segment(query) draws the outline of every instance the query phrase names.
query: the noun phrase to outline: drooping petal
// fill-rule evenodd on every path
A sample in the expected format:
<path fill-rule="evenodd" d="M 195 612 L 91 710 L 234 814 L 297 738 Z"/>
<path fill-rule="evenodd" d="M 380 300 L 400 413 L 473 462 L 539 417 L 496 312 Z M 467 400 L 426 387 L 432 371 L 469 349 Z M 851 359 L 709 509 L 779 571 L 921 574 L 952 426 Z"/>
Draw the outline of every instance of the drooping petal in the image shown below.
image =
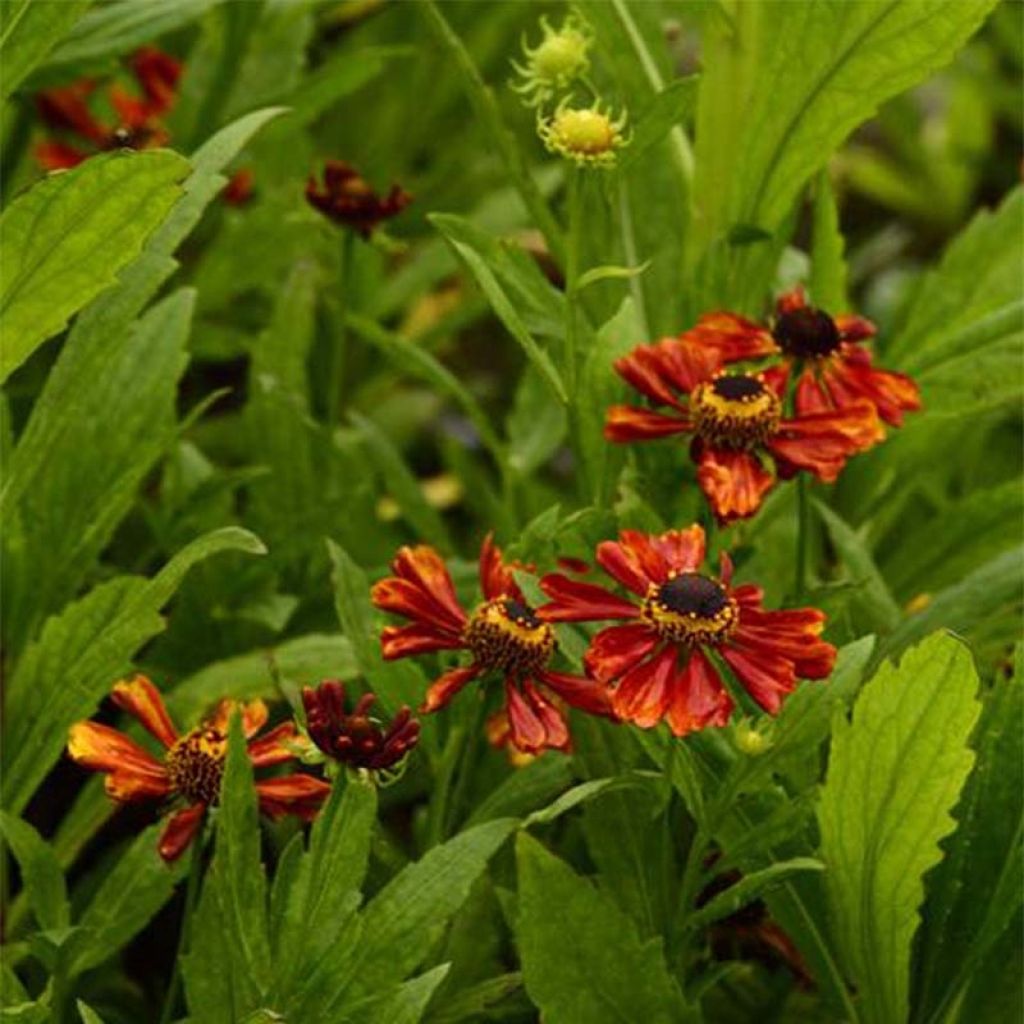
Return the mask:
<path fill-rule="evenodd" d="M 529 753 L 537 753 L 546 748 L 567 749 L 570 742 L 570 735 L 563 716 L 555 706 L 543 696 L 529 680 L 524 681 L 521 690 L 512 679 L 507 679 L 505 684 L 506 706 L 510 729 L 511 742 L 520 750 Z"/>
<path fill-rule="evenodd" d="M 481 590 L 487 601 L 508 595 L 521 596 L 512 572 L 512 567 L 505 564 L 501 550 L 493 542 L 493 532 L 488 532 L 482 543 L 479 561 L 479 574 Z"/>
<path fill-rule="evenodd" d="M 683 736 L 690 732 L 709 727 L 721 727 L 727 723 L 734 707 L 734 703 L 725 688 L 717 671 L 700 649 L 696 647 L 691 653 L 683 671 L 672 680 L 666 719 L 674 735 Z"/>
<path fill-rule="evenodd" d="M 114 770 L 104 778 L 104 786 L 106 793 L 113 799 L 124 803 L 163 799 L 173 792 L 172 784 L 166 774 L 158 777 L 149 773 L 143 773 L 130 766 L 123 766 Z"/>
<path fill-rule="evenodd" d="M 836 648 L 820 638 L 826 617 L 820 609 L 806 608 L 771 611 L 741 606 L 739 627 L 733 637 L 735 643 L 745 648 L 769 652 L 792 660 L 797 678 L 824 679 L 831 673 L 837 654 Z"/>
<path fill-rule="evenodd" d="M 663 361 L 656 346 L 652 345 L 641 345 L 625 356 L 614 361 L 614 369 L 632 387 L 656 405 L 665 405 L 679 409 L 684 409 L 677 394 L 681 389 L 685 395 L 689 389 L 675 388 L 665 369 Z"/>
<path fill-rule="evenodd" d="M 568 704 L 585 712 L 611 718 L 615 717 L 609 688 L 602 683 L 593 680 L 564 673 L 549 671 L 541 671 L 536 678 Z"/>
<path fill-rule="evenodd" d="M 204 819 L 206 808 L 204 804 L 198 803 L 180 810 L 169 816 L 162 831 L 158 845 L 158 851 L 164 861 L 172 862 L 178 859 L 195 838 Z"/>
<path fill-rule="evenodd" d="M 834 403 L 838 408 L 845 408 L 865 399 L 873 404 L 884 421 L 892 426 L 902 426 L 904 413 L 919 410 L 922 404 L 919 389 L 914 380 L 905 374 L 874 368 L 868 351 L 853 345 L 845 345 L 828 363 L 823 375 Z"/>
<path fill-rule="evenodd" d="M 178 733 L 168 713 L 160 692 L 148 678 L 141 674 L 114 684 L 112 699 L 115 704 L 135 717 L 151 735 L 166 748 L 170 748 L 178 740 Z"/>
<path fill-rule="evenodd" d="M 446 706 L 462 688 L 481 674 L 482 670 L 480 666 L 473 664 L 466 667 L 460 667 L 449 670 L 432 683 L 428 689 L 424 702 L 420 708 L 420 712 L 427 713 L 436 711 Z"/>
<path fill-rule="evenodd" d="M 331 786 L 323 780 L 304 773 L 295 773 L 256 782 L 255 787 L 261 812 L 272 818 L 277 818 L 290 813 L 308 822 L 314 817 L 331 791 Z"/>
<path fill-rule="evenodd" d="M 457 598 L 452 580 L 443 560 L 433 548 L 422 546 L 401 548 L 391 564 L 396 576 L 376 582 L 372 590 L 373 603 L 379 608 L 446 629 L 451 633 L 460 633 L 468 618 Z"/>
<path fill-rule="evenodd" d="M 618 443 L 652 440 L 692 432 L 693 426 L 689 418 L 679 415 L 668 415 L 640 407 L 625 405 L 615 405 L 608 408 L 604 429 L 604 436 L 607 440 Z"/>
<path fill-rule="evenodd" d="M 630 721 L 643 728 L 651 728 L 665 716 L 670 698 L 670 680 L 676 669 L 677 650 L 675 645 L 669 644 L 653 657 L 634 666 L 622 679 L 613 693 L 613 706 L 619 718 Z"/>
<path fill-rule="evenodd" d="M 439 651 L 461 649 L 466 645 L 460 636 L 451 634 L 432 625 L 416 623 L 402 627 L 392 626 L 385 627 L 381 632 L 381 644 L 383 656 L 386 660 L 393 660 L 412 655 Z"/>
<path fill-rule="evenodd" d="M 727 642 L 718 649 L 741 684 L 763 709 L 773 715 L 777 713 L 785 696 L 795 688 L 795 672 L 792 662 L 783 657 L 759 650 L 752 651 Z"/>
<path fill-rule="evenodd" d="M 777 459 L 780 475 L 789 476 L 793 471 L 801 469 L 811 472 L 825 482 L 834 482 L 850 457 L 873 446 L 882 436 L 877 414 L 870 402 L 860 401 L 845 408 L 793 417 L 782 421 L 776 434 L 766 442 L 765 447 Z"/>
<path fill-rule="evenodd" d="M 121 771 L 130 771 L 147 778 L 155 783 L 166 779 L 164 766 L 147 751 L 126 735 L 110 727 L 91 721 L 83 721 L 72 726 L 69 732 L 68 755 L 78 763 L 90 769 L 108 772 Z"/>
<path fill-rule="evenodd" d="M 251 762 L 256 768 L 283 763 L 298 757 L 297 748 L 302 741 L 294 723 L 289 721 L 280 724 L 264 735 L 249 741 L 247 748 Z"/>
<path fill-rule="evenodd" d="M 754 453 L 714 448 L 709 445 L 701 445 L 699 450 L 697 480 L 717 519 L 723 524 L 753 516 L 774 484 L 774 476 L 764 468 Z"/>
<path fill-rule="evenodd" d="M 594 636 L 584 657 L 584 665 L 589 675 L 604 684 L 617 679 L 636 664 L 649 656 L 659 641 L 658 635 L 645 623 L 633 623 L 626 625 L 606 627 Z"/>
<path fill-rule="evenodd" d="M 548 622 L 599 621 L 606 620 L 633 619 L 639 617 L 641 611 L 637 606 L 601 587 L 572 580 L 560 574 L 549 574 L 540 580 L 541 589 L 552 601 L 535 610 L 537 617 Z"/>

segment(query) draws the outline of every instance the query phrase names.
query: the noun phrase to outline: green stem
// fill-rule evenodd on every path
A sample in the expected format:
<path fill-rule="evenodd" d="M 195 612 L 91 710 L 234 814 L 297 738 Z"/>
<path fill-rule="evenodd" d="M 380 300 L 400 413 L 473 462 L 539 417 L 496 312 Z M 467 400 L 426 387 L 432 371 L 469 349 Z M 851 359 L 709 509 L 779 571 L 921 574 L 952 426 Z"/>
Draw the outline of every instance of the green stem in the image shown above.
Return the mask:
<path fill-rule="evenodd" d="M 567 232 L 565 289 L 566 304 L 565 349 L 564 354 L 567 388 L 571 402 L 575 395 L 577 376 L 577 286 L 579 275 L 583 172 L 578 168 L 572 167 L 568 183 L 568 225 Z"/>
<path fill-rule="evenodd" d="M 346 316 L 349 307 L 348 296 L 351 275 L 350 271 L 354 250 L 354 232 L 343 228 L 340 251 L 338 276 L 339 282 L 337 295 L 340 309 L 333 325 L 332 340 L 326 386 L 325 416 L 328 427 L 332 428 L 337 425 L 339 415 L 344 373 L 347 331 Z"/>
<path fill-rule="evenodd" d="M 635 238 L 631 204 L 628 184 L 624 174 L 619 174 L 619 212 L 625 261 L 625 265 L 631 268 L 637 267 L 639 262 Z M 638 275 L 632 275 L 628 281 L 642 335 L 645 339 L 650 336 L 650 331 L 642 282 Z"/>
<path fill-rule="evenodd" d="M 168 987 L 160 1019 L 160 1024 L 167 1024 L 171 1021 L 181 981 L 181 960 L 188 951 L 190 942 L 192 921 L 198 896 L 203 844 L 206 830 L 205 819 L 193 841 L 185 898 L 185 904 L 171 980 Z"/>
<path fill-rule="evenodd" d="M 797 475 L 797 492 L 798 516 L 795 561 L 795 598 L 798 602 L 804 597 L 807 579 L 807 553 L 810 525 L 810 511 L 807 476 L 802 473 Z"/>

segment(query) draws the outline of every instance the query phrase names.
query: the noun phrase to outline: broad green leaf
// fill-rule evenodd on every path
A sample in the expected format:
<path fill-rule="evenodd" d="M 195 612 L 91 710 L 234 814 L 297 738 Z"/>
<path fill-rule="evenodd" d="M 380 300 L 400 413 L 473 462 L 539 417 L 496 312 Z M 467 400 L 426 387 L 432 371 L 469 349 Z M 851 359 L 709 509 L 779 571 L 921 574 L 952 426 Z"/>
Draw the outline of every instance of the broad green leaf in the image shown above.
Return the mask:
<path fill-rule="evenodd" d="M 466 899 L 472 885 L 484 870 L 489 860 L 512 832 L 516 823 L 508 819 L 498 819 L 465 830 L 449 841 L 433 848 L 422 858 L 399 873 L 368 904 L 362 913 L 363 931 L 347 973 L 349 981 L 344 990 L 346 1004 L 386 986 L 400 981 L 421 965 L 443 933 L 449 921 Z"/>
<path fill-rule="evenodd" d="M 46 2 L 46 0 L 7 0 L 0 9 L 0 64 L 3 68 L 2 85 L 0 89 L 0 100 L 6 99 L 72 27 L 91 4 L 93 0 L 67 0 L 61 3 Z"/>
<path fill-rule="evenodd" d="M 838 313 L 847 309 L 847 269 L 844 256 L 845 242 L 840 228 L 838 207 L 828 172 L 823 169 L 815 180 L 812 230 L 811 275 L 808 283 L 811 299 L 818 307 Z"/>
<path fill-rule="evenodd" d="M 714 274 L 702 300 L 705 308 L 716 303 L 759 300 L 772 265 L 763 256 L 764 246 L 732 254 L 718 247 L 734 224 L 753 225 L 775 234 L 791 209 L 800 190 L 856 126 L 870 117 L 881 103 L 910 87 L 947 62 L 983 21 L 994 0 L 975 0 L 937 5 L 930 0 L 794 3 L 778 0 L 753 4 L 732 0 L 706 20 L 696 134 L 694 257 L 714 250 L 713 260 L 726 270 L 725 277 Z M 757 268 L 757 278 L 749 279 L 750 268 Z"/>
<path fill-rule="evenodd" d="M 121 151 L 93 157 L 72 170 L 48 176 L 8 206 L 0 219 L 4 242 L 0 274 L 0 330 L 3 336 L 3 350 L 0 360 L 0 382 L 25 361 L 39 345 L 64 327 L 69 317 L 117 279 L 117 272 L 139 254 L 144 242 L 162 222 L 181 193 L 179 184 L 189 171 L 189 163 L 178 154 L 163 150 L 144 152 Z"/>
<path fill-rule="evenodd" d="M 484 1012 L 492 1005 L 499 1002 L 522 987 L 522 975 L 517 972 L 511 972 L 493 978 L 489 978 L 467 989 L 463 989 L 447 998 L 430 1013 L 427 1019 L 430 1024 L 457 1024 L 462 1021 L 473 1020 Z"/>
<path fill-rule="evenodd" d="M 507 420 L 506 430 L 509 438 L 508 463 L 511 468 L 523 476 L 529 475 L 546 463 L 558 449 L 566 436 L 567 416 L 563 406 L 551 401 L 549 391 L 535 370 L 529 368 L 521 377 L 516 392 L 513 408 Z"/>
<path fill-rule="evenodd" d="M 926 881 L 927 894 L 917 960 L 919 965 L 913 992 L 913 1021 L 935 1023 L 946 1020 L 950 1007 L 956 1005 L 979 963 L 988 955 L 1019 910 L 1024 879 L 1022 875 L 1021 841 L 1024 824 L 1024 651 L 1019 645 L 1016 652 L 1016 672 L 1012 680 L 998 679 L 988 696 L 972 742 L 978 757 L 956 810 L 957 829 L 944 844 L 945 857 Z"/>
<path fill-rule="evenodd" d="M 456 255 L 462 260 L 477 282 L 498 317 L 552 390 L 554 396 L 562 403 L 568 403 L 568 396 L 565 385 L 548 352 L 541 348 L 528 329 L 508 292 L 496 275 L 493 259 L 489 259 L 481 249 L 464 240 L 465 232 L 459 218 L 443 215 L 432 215 L 430 219 L 441 232 Z"/>
<path fill-rule="evenodd" d="M 63 606 L 85 582 L 119 523 L 137 499 L 141 481 L 174 439 L 177 382 L 186 364 L 185 350 L 194 303 L 194 292 L 182 289 L 155 306 L 129 331 L 108 339 L 102 373 L 81 382 L 72 400 L 58 411 L 67 426 L 44 451 L 29 442 L 27 452 L 16 454 L 14 472 L 30 456 L 44 461 L 36 470 L 33 487 L 24 495 L 5 541 L 5 638 L 15 651 L 36 633 L 40 621 Z"/>
<path fill-rule="evenodd" d="M 813 858 L 800 857 L 777 863 L 760 871 L 750 872 L 721 892 L 689 916 L 686 923 L 690 929 L 701 929 L 722 918 L 732 915 L 748 904 L 761 897 L 765 891 L 793 874 L 810 871 L 821 871 L 825 868 L 822 862 Z"/>
<path fill-rule="evenodd" d="M 0 810 L 0 833 L 18 864 L 24 889 L 40 930 L 53 930 L 67 928 L 70 923 L 70 910 L 64 876 L 55 854 L 49 845 L 29 823 Z"/>
<path fill-rule="evenodd" d="M 686 1014 L 684 1001 L 665 963 L 659 941 L 641 942 L 635 923 L 587 880 L 576 875 L 571 868 L 524 832 L 519 834 L 516 845 L 519 885 L 517 936 L 526 990 L 548 1024 L 605 1024 L 609 1021 L 645 1021 L 654 1024 L 674 1024 Z"/>
<path fill-rule="evenodd" d="M 394 990 L 372 998 L 365 1007 L 342 1017 L 342 1024 L 419 1024 L 428 1004 L 450 969 L 450 964 L 442 964 L 419 976 L 398 986 Z"/>
<path fill-rule="evenodd" d="M 131 940 L 152 918 L 171 896 L 177 883 L 186 872 L 187 858 L 172 865 L 166 864 L 158 854 L 158 838 L 163 825 L 158 823 L 140 833 L 127 847 L 93 895 L 77 920 L 85 937 L 81 945 L 76 947 L 70 970 L 73 974 L 88 970 L 106 961 Z"/>
<path fill-rule="evenodd" d="M 165 623 L 159 614 L 192 566 L 219 551 L 236 551 L 259 555 L 265 550 L 254 534 L 232 526 L 208 534 L 185 547 L 152 579 L 123 575 L 100 585 L 47 621 L 18 663 L 8 687 L 3 750 L 2 795 L 6 811 L 19 814 L 64 748 L 69 727 L 92 713 L 115 681 L 130 670 L 132 657 L 143 644 L 164 629 Z"/>
<path fill-rule="evenodd" d="M 574 778 L 569 759 L 553 754 L 547 754 L 512 772 L 476 806 L 466 824 L 471 826 L 501 817 L 523 817 L 554 800 L 558 794 L 570 786 Z"/>
<path fill-rule="evenodd" d="M 956 826 L 951 814 L 974 758 L 967 742 L 980 708 L 976 700 L 977 678 L 968 649 L 953 637 L 937 633 L 904 655 L 898 666 L 888 662 L 862 690 L 850 722 L 837 714 L 827 777 L 819 810 L 822 855 L 834 930 L 850 976 L 856 985 L 861 1019 L 866 1024 L 885 1024 L 908 1019 L 910 954 L 924 896 L 923 875 L 942 858 L 939 842 Z"/>

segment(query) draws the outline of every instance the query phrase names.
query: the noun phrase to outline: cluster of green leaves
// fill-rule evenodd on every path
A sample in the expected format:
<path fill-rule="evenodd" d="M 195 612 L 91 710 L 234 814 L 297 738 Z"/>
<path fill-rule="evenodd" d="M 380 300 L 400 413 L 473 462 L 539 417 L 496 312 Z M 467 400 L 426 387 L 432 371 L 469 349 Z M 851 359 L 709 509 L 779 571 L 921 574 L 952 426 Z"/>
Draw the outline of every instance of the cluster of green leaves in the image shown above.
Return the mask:
<path fill-rule="evenodd" d="M 1021 1012 L 1022 677 L 1010 667 L 1021 611 L 1020 429 L 1024 196 L 992 146 L 1019 119 L 1019 11 L 984 0 L 719 2 L 584 0 L 572 6 L 593 30 L 592 88 L 629 114 L 633 138 L 615 168 L 582 176 L 578 239 L 569 239 L 569 174 L 541 151 L 532 116 L 505 86 L 519 34 L 536 34 L 531 5 L 375 4 L 7 0 L 1 8 L 3 244 L 0 275 L 4 720 L 0 826 L 7 875 L 0 1019 L 156 1020 L 161 1005 L 191 1021 L 546 1022 L 790 1020 L 876 1024 L 1009 1021 Z M 877 361 L 919 381 L 925 408 L 829 487 L 812 487 L 813 602 L 827 609 L 840 660 L 830 681 L 800 685 L 776 719 L 711 731 L 682 740 L 573 715 L 574 754 L 547 754 L 515 769 L 481 735 L 499 688 L 480 687 L 428 722 L 403 779 L 386 790 L 343 776 L 308 836 L 293 822 L 262 824 L 236 724 L 219 808 L 195 859 L 202 876 L 188 934 L 179 941 L 187 866 L 158 860 L 155 823 L 128 837 L 97 777 L 80 787 L 59 766 L 69 725 L 97 712 L 114 679 L 138 667 L 161 683 L 176 723 L 193 725 L 219 697 L 271 697 L 289 715 L 301 687 L 331 675 L 374 690 L 384 715 L 419 702 L 432 674 L 423 664 L 382 661 L 368 588 L 401 542 L 430 542 L 449 558 L 461 598 L 476 600 L 472 556 L 489 528 L 516 557 L 546 569 L 627 527 L 656 531 L 700 520 L 704 508 L 679 445 L 609 446 L 602 435 L 605 408 L 626 395 L 610 364 L 638 342 L 678 332 L 711 307 L 765 317 L 773 293 L 797 280 L 834 313 L 856 296 L 880 327 Z M 185 60 L 167 149 L 103 154 L 41 180 L 32 160 L 37 90 L 111 72 L 140 45 L 157 43 Z M 348 238 L 304 204 L 303 184 L 322 156 L 350 158 L 373 183 L 403 182 L 417 200 L 379 245 Z M 792 599 L 795 497 L 780 487 L 757 518 L 715 538 L 774 606 Z M 235 168 L 254 171 L 255 199 L 237 210 L 217 198 Z M 561 653 L 577 668 L 586 633 L 565 627 Z M 574 243 L 580 272 L 561 287 Z"/>

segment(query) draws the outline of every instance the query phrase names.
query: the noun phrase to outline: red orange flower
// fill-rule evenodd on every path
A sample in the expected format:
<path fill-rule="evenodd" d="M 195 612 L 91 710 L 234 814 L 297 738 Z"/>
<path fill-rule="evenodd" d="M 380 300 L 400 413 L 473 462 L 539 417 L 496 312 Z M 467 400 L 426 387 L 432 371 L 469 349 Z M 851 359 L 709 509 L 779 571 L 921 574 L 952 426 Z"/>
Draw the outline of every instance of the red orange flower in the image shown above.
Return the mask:
<path fill-rule="evenodd" d="M 217 804 L 227 754 L 229 718 L 236 702 L 222 700 L 209 720 L 183 735 L 179 735 L 154 684 L 142 675 L 116 683 L 112 693 L 113 703 L 136 718 L 166 750 L 161 761 L 124 733 L 94 721 L 77 722 L 69 731 L 68 754 L 80 765 L 106 773 L 105 786 L 108 795 L 119 802 L 160 801 L 181 796 L 187 805 L 169 816 L 160 839 L 159 851 L 164 860 L 173 861 L 188 847 L 202 824 L 207 808 Z M 289 813 L 310 821 L 331 789 L 326 783 L 307 774 L 296 773 L 255 782 L 261 810 L 273 818 Z M 282 723 L 257 739 L 256 735 L 269 718 L 266 705 L 258 699 L 240 707 L 250 761 L 256 768 L 285 763 L 296 757 L 293 747 L 298 735 L 293 722 Z"/>
<path fill-rule="evenodd" d="M 643 441 L 681 434 L 693 435 L 691 454 L 698 467 L 697 480 L 720 523 L 753 516 L 779 476 L 785 479 L 804 469 L 827 482 L 834 481 L 850 456 L 871 446 L 881 438 L 881 430 L 873 404 L 863 399 L 839 409 L 821 409 L 784 416 L 785 370 L 777 366 L 760 373 L 726 373 L 722 368 L 724 352 L 685 336 L 639 347 L 614 363 L 617 373 L 655 405 L 668 407 L 668 413 L 623 404 L 608 409 L 604 436 L 615 442 Z M 774 461 L 775 475 L 764 464 L 763 455 Z"/>
<path fill-rule="evenodd" d="M 913 380 L 904 374 L 874 368 L 870 352 L 862 344 L 877 333 L 873 322 L 850 313 L 833 316 L 808 304 L 800 286 L 779 297 L 772 325 L 768 328 L 730 312 L 716 312 L 702 317 L 688 336 L 719 351 L 726 362 L 769 356 L 781 356 L 787 368 L 795 367 L 799 373 L 794 404 L 798 414 L 848 408 L 862 401 L 869 400 L 885 423 L 901 427 L 904 413 L 922 408 L 919 391 Z"/>
<path fill-rule="evenodd" d="M 372 692 L 362 695 L 351 713 L 345 712 L 345 693 L 343 684 L 332 679 L 321 683 L 316 689 L 304 687 L 302 693 L 309 735 L 318 748 L 331 759 L 350 766 L 375 771 L 387 771 L 398 766 L 419 740 L 420 724 L 411 714 L 409 707 L 402 707 L 386 730 L 369 713 L 376 699 Z"/>
<path fill-rule="evenodd" d="M 548 622 L 580 622 L 620 620 L 627 624 L 609 626 L 595 635 L 583 660 L 589 675 L 601 683 L 614 685 L 612 700 L 616 715 L 647 729 L 664 719 L 676 735 L 727 723 L 734 706 L 713 659 L 720 658 L 760 707 L 774 715 L 799 678 L 818 679 L 828 676 L 834 663 L 836 649 L 820 638 L 826 616 L 814 607 L 768 612 L 762 606 L 763 590 L 752 585 L 731 586 L 732 566 L 728 554 L 722 553 L 718 578 L 699 572 L 706 554 L 703 528 L 696 526 L 652 536 L 629 530 L 622 531 L 618 541 L 598 544 L 596 558 L 602 569 L 630 593 L 625 598 L 605 588 L 554 574 L 542 578 L 541 587 L 552 601 L 537 610 L 538 617 Z"/>
<path fill-rule="evenodd" d="M 393 185 L 387 195 L 382 197 L 375 192 L 364 178 L 348 163 L 338 160 L 328 160 L 325 165 L 322 186 L 312 175 L 308 180 L 305 194 L 308 202 L 335 223 L 346 225 L 356 231 L 366 240 L 380 223 L 397 215 L 412 201 L 412 196 L 397 185 Z"/>
<path fill-rule="evenodd" d="M 443 707 L 469 682 L 492 672 L 504 676 L 506 706 L 512 741 L 519 750 L 535 753 L 545 748 L 569 749 L 570 736 L 564 714 L 551 695 L 557 695 L 568 704 L 591 713 L 611 716 L 606 688 L 588 680 L 546 668 L 557 644 L 553 629 L 535 615 L 512 576 L 514 565 L 503 561 L 501 552 L 488 534 L 483 543 L 479 563 L 480 583 L 484 601 L 470 614 L 458 602 L 450 574 L 440 556 L 430 546 L 402 547 L 391 565 L 395 575 L 375 583 L 372 595 L 375 606 L 411 620 L 411 625 L 386 627 L 380 636 L 386 660 L 442 650 L 468 650 L 472 656 L 470 663 L 446 672 L 429 687 L 422 710 L 430 713 Z"/>
<path fill-rule="evenodd" d="M 141 96 L 131 94 L 115 83 L 108 91 L 109 102 L 118 120 L 113 124 L 103 123 L 92 113 L 88 101 L 98 85 L 93 79 L 84 79 L 67 86 L 44 91 L 36 98 L 40 114 L 50 127 L 74 140 L 51 139 L 36 145 L 35 156 L 41 166 L 48 170 L 72 168 L 97 152 L 125 147 L 141 149 L 164 145 L 169 137 L 161 119 L 174 105 L 181 64 L 172 57 L 152 47 L 143 47 L 132 56 L 131 65 Z"/>

